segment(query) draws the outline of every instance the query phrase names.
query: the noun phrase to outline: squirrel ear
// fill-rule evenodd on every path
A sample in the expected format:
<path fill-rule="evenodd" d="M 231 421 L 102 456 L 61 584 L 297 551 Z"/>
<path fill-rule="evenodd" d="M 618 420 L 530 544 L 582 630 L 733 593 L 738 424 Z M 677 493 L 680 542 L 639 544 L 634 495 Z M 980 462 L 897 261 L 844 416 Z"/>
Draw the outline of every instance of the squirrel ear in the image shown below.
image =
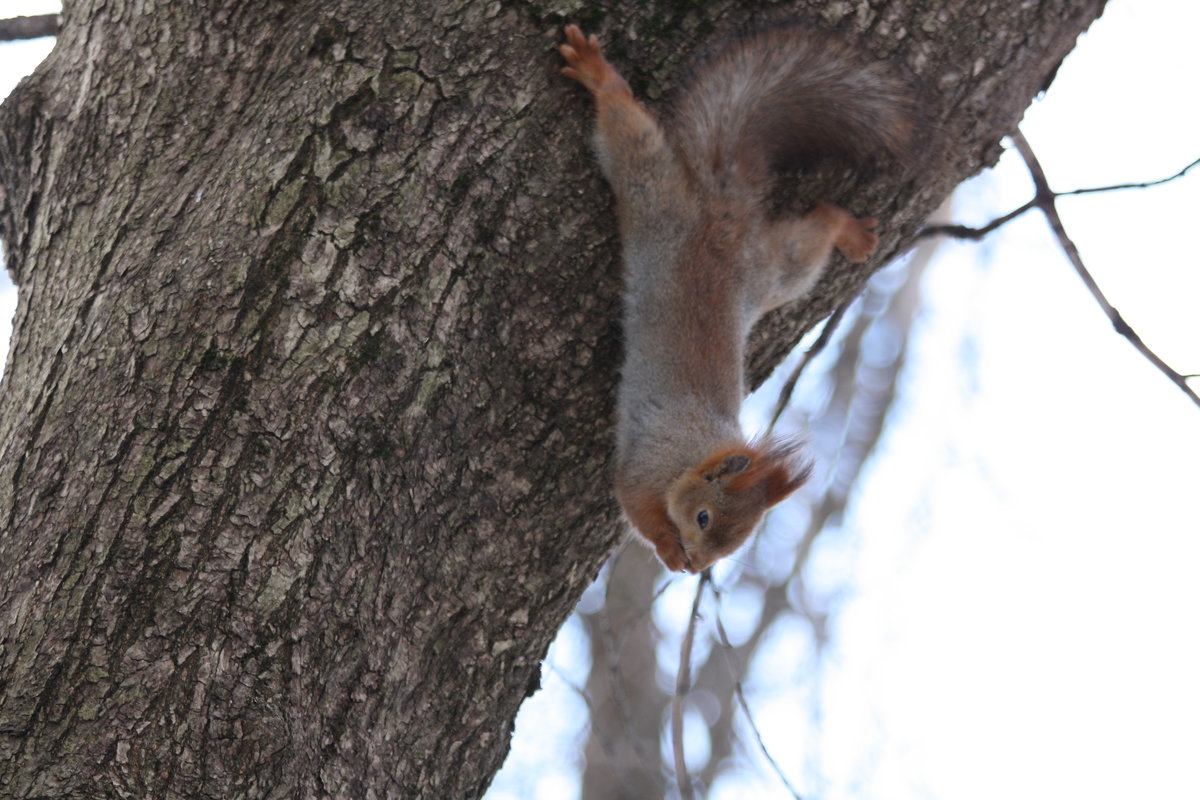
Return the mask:
<path fill-rule="evenodd" d="M 716 477 L 721 477 L 726 475 L 739 473 L 747 469 L 750 463 L 750 459 L 747 455 L 741 454 L 734 454 L 725 458 L 721 463 L 716 473 Z"/>

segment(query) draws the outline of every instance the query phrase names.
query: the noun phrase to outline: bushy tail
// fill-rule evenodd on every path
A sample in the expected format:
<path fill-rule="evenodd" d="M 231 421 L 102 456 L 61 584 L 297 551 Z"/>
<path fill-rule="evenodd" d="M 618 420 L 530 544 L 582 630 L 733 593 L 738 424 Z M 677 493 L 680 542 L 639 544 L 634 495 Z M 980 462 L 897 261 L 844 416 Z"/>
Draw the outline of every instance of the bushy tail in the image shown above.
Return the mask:
<path fill-rule="evenodd" d="M 675 102 L 673 131 L 684 157 L 700 181 L 716 180 L 716 190 L 746 189 L 758 194 L 768 191 L 774 173 L 816 158 L 831 155 L 857 162 L 900 157 L 908 150 L 913 130 L 911 103 L 906 83 L 894 76 L 887 62 L 871 62 L 837 39 L 797 25 L 765 30 L 739 39 L 698 65 Z"/>

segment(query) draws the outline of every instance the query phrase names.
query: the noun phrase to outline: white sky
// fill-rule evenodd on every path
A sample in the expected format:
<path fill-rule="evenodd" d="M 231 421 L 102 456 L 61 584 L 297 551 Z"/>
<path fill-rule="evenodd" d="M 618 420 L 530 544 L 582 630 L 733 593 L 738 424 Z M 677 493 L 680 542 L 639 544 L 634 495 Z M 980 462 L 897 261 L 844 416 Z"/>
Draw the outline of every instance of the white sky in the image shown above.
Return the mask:
<path fill-rule="evenodd" d="M 873 472 L 864 483 L 849 526 L 860 538 L 855 598 L 845 606 L 824 704 L 827 798 L 1200 798 L 1200 625 L 1200 536 L 1200 410 L 1113 332 L 1036 215 L 988 245 L 948 245 L 927 280 L 932 311 L 923 318 L 901 409 Z M 1193 86 L 1200 70 L 1194 42 L 1200 6 L 1178 0 L 1116 0 L 1067 61 L 1046 98 L 1029 112 L 1023 128 L 1057 190 L 1166 177 L 1200 156 L 1200 118 Z M 1200 200 L 1200 174 L 1164 187 L 1059 201 L 1066 224 L 1102 289 L 1152 348 L 1183 372 L 1200 372 L 1200 261 L 1192 242 Z M 1009 155 L 994 174 L 966 188 L 959 196 L 960 215 L 978 223 L 1027 199 L 1030 185 L 1018 157 Z"/>
<path fill-rule="evenodd" d="M 946 244 L 926 276 L 927 308 L 919 322 L 900 396 L 881 448 L 858 489 L 840 539 L 816 551 L 811 572 L 847 576 L 833 644 L 816 676 L 808 634 L 798 622 L 781 626 L 748 675 L 755 716 L 774 755 L 806 797 L 892 800 L 1182 798 L 1200 798 L 1200 579 L 1200 411 L 1110 328 L 1038 217 L 1032 214 L 980 244 Z M 1166 177 L 1200 155 L 1200 106 L 1197 102 L 1199 4 L 1185 0 L 1111 0 L 1108 10 L 1065 63 L 1046 98 L 1029 111 L 1023 128 L 1057 190 Z M 1193 241 L 1200 196 L 1200 173 L 1164 187 L 1060 200 L 1065 221 L 1101 287 L 1152 348 L 1183 372 L 1200 372 L 1200 260 Z M 577 797 L 575 768 L 587 709 L 560 676 L 581 684 L 586 676 L 586 645 L 577 625 L 569 623 L 550 653 L 542 690 L 522 710 L 512 756 L 489 794 L 490 800 Z M 958 195 L 956 218 L 978 224 L 1026 201 L 1030 185 L 1018 157 L 1007 155 L 997 170 L 968 184 Z M 44 41 L 0 47 L 0 95 L 36 65 L 50 46 Z M 713 788 L 710 797 L 771 799 L 788 795 L 766 767 Z M 686 579 L 660 603 L 655 619 L 684 621 L 693 586 Z M 16 292 L 0 279 L 0 353 L 5 353 Z M 722 614 L 732 629 L 739 609 L 753 619 L 752 599 L 726 596 Z M 56 4 L 5 1 L 0 15 L 44 13 Z M 820 713 L 819 735 L 808 728 L 814 704 Z M 688 750 L 707 747 L 699 734 Z"/>

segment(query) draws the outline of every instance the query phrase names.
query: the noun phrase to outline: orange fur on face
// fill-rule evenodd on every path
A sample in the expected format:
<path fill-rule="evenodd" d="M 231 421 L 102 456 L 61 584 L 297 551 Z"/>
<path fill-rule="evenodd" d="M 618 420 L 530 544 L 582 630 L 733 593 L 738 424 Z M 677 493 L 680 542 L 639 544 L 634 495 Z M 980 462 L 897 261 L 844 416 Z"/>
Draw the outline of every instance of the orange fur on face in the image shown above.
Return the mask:
<path fill-rule="evenodd" d="M 617 491 L 618 499 L 630 521 L 637 530 L 654 548 L 659 558 L 669 570 L 677 572 L 689 567 L 678 530 L 669 517 L 665 500 L 661 495 L 650 492 L 640 492 L 625 490 L 618 484 Z"/>
<path fill-rule="evenodd" d="M 717 451 L 676 480 L 667 494 L 666 510 L 670 521 L 678 532 L 690 572 L 698 572 L 739 547 L 749 536 L 768 509 L 788 496 L 806 481 L 810 472 L 809 466 L 799 455 L 799 443 L 792 441 L 770 441 L 765 444 L 753 443 L 740 447 L 731 447 Z"/>

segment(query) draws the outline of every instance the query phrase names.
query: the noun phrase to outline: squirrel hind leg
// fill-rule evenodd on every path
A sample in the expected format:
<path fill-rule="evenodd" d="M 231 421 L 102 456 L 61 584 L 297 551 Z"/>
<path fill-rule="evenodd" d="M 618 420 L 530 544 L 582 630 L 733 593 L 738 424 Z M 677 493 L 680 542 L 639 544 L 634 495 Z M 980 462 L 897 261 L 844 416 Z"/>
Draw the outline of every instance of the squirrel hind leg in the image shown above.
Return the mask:
<path fill-rule="evenodd" d="M 820 202 L 803 217 L 775 221 L 768 224 L 763 239 L 766 250 L 770 285 L 763 288 L 759 303 L 760 311 L 765 311 L 806 296 L 820 277 L 834 248 L 852 262 L 863 262 L 872 255 L 878 244 L 878 235 L 872 230 L 878 222 L 872 217 L 857 218 L 843 208 L 827 202 Z"/>
<path fill-rule="evenodd" d="M 821 201 L 801 219 L 809 223 L 813 231 L 821 231 L 817 238 L 826 257 L 834 246 L 846 258 L 852 262 L 859 263 L 866 261 L 874 252 L 878 245 L 878 235 L 872 230 L 879 222 L 873 217 L 857 218 L 845 209 L 831 203 Z"/>

